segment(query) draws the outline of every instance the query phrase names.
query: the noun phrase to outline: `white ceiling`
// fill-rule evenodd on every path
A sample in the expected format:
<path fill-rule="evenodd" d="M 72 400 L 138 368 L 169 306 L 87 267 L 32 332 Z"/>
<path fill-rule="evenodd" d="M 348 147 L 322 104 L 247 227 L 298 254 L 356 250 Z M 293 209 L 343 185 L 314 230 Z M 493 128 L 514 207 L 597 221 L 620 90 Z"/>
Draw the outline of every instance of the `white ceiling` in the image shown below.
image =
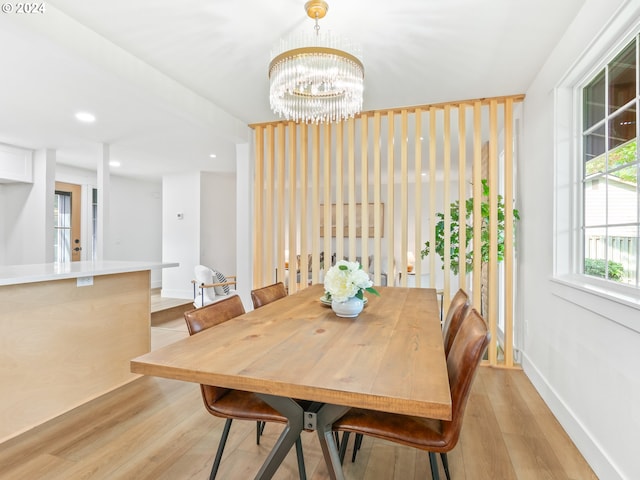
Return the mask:
<path fill-rule="evenodd" d="M 0 14 L 0 142 L 30 148 L 56 148 L 59 163 L 94 169 L 103 143 L 110 143 L 111 157 L 123 164 L 114 174 L 148 177 L 193 170 L 234 171 L 235 143 L 246 141 L 249 132 L 245 125 L 276 119 L 269 109 L 267 69 L 271 46 L 297 28 L 313 29 L 313 22 L 305 16 L 303 0 L 57 0 L 47 1 L 45 14 Z M 362 44 L 365 69 L 365 110 L 524 93 L 585 0 L 332 0 L 326 18 L 320 21 L 321 28 L 336 31 Z M 81 109 L 94 113 L 98 120 L 92 125 L 79 124 L 72 116 Z"/>

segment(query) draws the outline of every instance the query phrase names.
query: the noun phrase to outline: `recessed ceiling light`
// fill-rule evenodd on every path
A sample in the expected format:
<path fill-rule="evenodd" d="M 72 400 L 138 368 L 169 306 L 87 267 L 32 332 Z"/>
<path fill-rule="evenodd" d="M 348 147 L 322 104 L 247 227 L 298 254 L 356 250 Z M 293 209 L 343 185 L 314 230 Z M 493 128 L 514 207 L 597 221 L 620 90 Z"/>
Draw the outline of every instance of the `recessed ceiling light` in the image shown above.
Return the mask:
<path fill-rule="evenodd" d="M 209 157 L 212 158 L 216 158 L 216 154 L 210 154 Z"/>
<path fill-rule="evenodd" d="M 122 164 L 118 161 L 110 161 L 109 164 L 110 166 L 115 167 L 120 167 L 121 165 Z"/>
<path fill-rule="evenodd" d="M 92 123 L 95 122 L 96 118 L 93 114 L 86 112 L 79 112 L 75 114 L 76 119 L 82 122 L 88 123 Z"/>

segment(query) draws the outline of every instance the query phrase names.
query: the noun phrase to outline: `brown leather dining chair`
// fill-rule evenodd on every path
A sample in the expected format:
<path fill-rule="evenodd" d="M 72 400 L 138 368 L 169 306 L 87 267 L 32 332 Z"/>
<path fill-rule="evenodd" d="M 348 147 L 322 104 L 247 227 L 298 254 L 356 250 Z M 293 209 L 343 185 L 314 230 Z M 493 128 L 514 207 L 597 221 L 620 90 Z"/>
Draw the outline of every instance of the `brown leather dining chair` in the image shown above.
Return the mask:
<path fill-rule="evenodd" d="M 475 309 L 471 308 L 467 312 L 456 335 L 447 359 L 447 366 L 452 402 L 452 420 L 448 421 L 352 408 L 340 419 L 333 424 L 333 430 L 345 432 L 341 445 L 341 460 L 344 456 L 344 448 L 350 432 L 366 435 L 428 451 L 433 480 L 439 480 L 436 453 L 440 453 L 446 476 L 450 480 L 450 474 L 446 454 L 456 446 L 462 426 L 465 409 L 475 374 L 490 340 L 490 335 L 485 321 Z"/>
<path fill-rule="evenodd" d="M 442 328 L 445 357 L 448 356 L 454 339 L 457 333 L 470 305 L 468 294 L 463 289 L 459 289 L 451 300 Z"/>
<path fill-rule="evenodd" d="M 251 296 L 254 308 L 256 309 L 261 307 L 276 300 L 286 297 L 287 293 L 285 286 L 283 282 L 278 282 L 261 288 L 255 289 L 251 291 Z"/>
<path fill-rule="evenodd" d="M 463 289 L 459 289 L 453 297 L 447 310 L 447 314 L 443 324 L 443 340 L 445 357 L 448 357 L 453 341 L 467 312 L 470 307 L 469 298 L 467 293 Z M 352 454 L 352 462 L 354 462 L 362 442 L 362 434 L 357 434 L 355 438 Z"/>
<path fill-rule="evenodd" d="M 201 392 L 206 410 L 212 415 L 226 419 L 223 431 L 209 478 L 212 480 L 216 477 L 233 419 L 251 420 L 257 422 L 257 444 L 263 427 L 263 422 L 276 422 L 286 424 L 288 420 L 253 393 L 207 385 L 201 385 Z M 193 335 L 222 323 L 245 313 L 245 309 L 239 296 L 235 295 L 226 299 L 183 313 L 188 328 L 189 334 Z M 301 480 L 306 478 L 301 439 L 297 438 L 296 445 L 299 472 Z"/>

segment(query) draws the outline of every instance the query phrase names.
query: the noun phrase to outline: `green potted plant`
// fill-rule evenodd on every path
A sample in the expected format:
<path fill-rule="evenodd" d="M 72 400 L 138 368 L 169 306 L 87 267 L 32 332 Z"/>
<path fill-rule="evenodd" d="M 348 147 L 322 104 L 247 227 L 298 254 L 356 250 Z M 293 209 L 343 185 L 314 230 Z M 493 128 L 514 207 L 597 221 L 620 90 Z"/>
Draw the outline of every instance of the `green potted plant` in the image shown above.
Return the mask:
<path fill-rule="evenodd" d="M 460 264 L 460 209 L 459 200 L 450 203 L 450 229 L 448 233 L 450 240 L 450 262 L 449 267 L 454 274 L 458 275 Z M 482 200 L 480 204 L 482 221 L 481 230 L 481 261 L 483 265 L 489 261 L 490 241 L 489 223 L 490 209 L 489 200 L 490 192 L 487 180 L 482 179 Z M 466 271 L 469 272 L 473 270 L 473 261 L 475 252 L 469 248 L 473 241 L 473 222 L 474 202 L 472 197 L 465 201 L 466 215 L 462 223 L 466 233 L 466 239 L 464 247 Z M 504 261 L 504 253 L 505 207 L 503 197 L 498 195 L 497 215 L 498 219 L 497 229 L 498 241 L 498 262 Z M 438 221 L 435 227 L 435 244 L 434 249 L 444 264 L 445 258 L 445 230 L 444 213 L 437 213 Z M 425 258 L 433 248 L 428 240 L 421 252 L 421 258 Z M 519 211 L 514 208 L 513 213 L 514 220 L 520 220 Z"/>

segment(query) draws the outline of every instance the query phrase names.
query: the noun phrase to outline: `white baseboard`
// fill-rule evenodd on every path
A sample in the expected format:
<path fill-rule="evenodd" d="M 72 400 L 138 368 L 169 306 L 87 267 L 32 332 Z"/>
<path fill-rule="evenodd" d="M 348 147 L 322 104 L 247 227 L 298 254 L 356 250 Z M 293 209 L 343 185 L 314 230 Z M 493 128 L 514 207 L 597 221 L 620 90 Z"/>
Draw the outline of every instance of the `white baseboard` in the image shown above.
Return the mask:
<path fill-rule="evenodd" d="M 598 478 L 612 480 L 627 480 L 624 476 L 616 467 L 612 460 L 588 430 L 576 416 L 572 410 L 562 399 L 530 360 L 526 353 L 522 352 L 522 366 L 525 373 L 552 412 L 596 474 Z"/>

